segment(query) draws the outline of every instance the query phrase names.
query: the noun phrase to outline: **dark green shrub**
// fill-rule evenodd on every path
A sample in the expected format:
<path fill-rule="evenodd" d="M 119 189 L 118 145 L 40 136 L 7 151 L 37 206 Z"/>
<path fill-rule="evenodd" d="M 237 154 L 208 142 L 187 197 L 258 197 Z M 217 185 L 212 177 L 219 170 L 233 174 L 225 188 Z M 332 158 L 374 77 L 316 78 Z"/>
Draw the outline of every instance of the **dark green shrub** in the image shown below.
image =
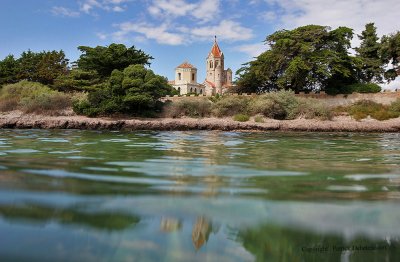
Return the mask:
<path fill-rule="evenodd" d="M 377 93 L 381 91 L 381 87 L 378 85 L 374 83 L 360 83 L 356 84 L 350 85 L 348 87 L 351 92 L 362 93 Z"/>

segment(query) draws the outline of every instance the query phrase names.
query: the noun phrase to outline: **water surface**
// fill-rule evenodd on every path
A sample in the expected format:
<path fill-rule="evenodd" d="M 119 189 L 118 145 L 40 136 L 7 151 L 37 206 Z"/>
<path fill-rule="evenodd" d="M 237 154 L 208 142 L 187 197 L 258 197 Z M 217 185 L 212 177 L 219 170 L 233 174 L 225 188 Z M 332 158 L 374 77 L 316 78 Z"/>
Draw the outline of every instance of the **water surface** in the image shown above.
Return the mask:
<path fill-rule="evenodd" d="M 62 130 L 0 130 L 0 261 L 400 261 L 400 207 L 400 134 L 261 133 L 217 132 L 121 132 Z"/>

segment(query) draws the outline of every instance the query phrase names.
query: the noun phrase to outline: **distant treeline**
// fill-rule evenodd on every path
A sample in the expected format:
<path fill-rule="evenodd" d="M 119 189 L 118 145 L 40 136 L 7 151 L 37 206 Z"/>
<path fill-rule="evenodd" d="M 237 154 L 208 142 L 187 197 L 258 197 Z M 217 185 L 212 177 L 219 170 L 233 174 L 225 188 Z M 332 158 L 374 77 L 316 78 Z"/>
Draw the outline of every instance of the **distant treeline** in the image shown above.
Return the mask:
<path fill-rule="evenodd" d="M 122 44 L 112 44 L 106 47 L 102 46 L 93 47 L 83 46 L 77 47 L 82 53 L 77 61 L 70 66 L 63 51 L 45 51 L 37 53 L 31 51 L 23 52 L 18 59 L 10 55 L 0 62 L 0 86 L 3 85 L 3 98 L 8 97 L 13 97 L 13 90 L 28 88 L 26 81 L 35 82 L 45 85 L 54 90 L 68 93 L 77 92 L 86 92 L 88 97 L 74 102 L 74 112 L 90 115 L 121 113 L 139 113 L 156 111 L 159 107 L 158 99 L 166 95 L 174 94 L 174 90 L 168 83 L 166 78 L 155 74 L 145 66 L 150 64 L 151 56 L 133 46 L 129 48 Z M 20 94 L 13 99 L 19 100 Z M 15 84 L 24 80 L 23 84 Z M 6 85 L 14 84 L 16 85 L 10 87 Z M 44 96 L 40 92 L 37 96 Z"/>
<path fill-rule="evenodd" d="M 358 92 L 375 92 L 380 91 L 380 87 L 375 84 L 393 80 L 398 76 L 400 68 L 400 32 L 395 33 L 378 38 L 374 23 L 369 23 L 358 37 L 361 41 L 359 46 L 355 48 L 355 55 L 350 54 L 351 42 L 354 34 L 352 29 L 347 27 L 339 27 L 333 30 L 328 26 L 312 25 L 304 26 L 291 30 L 280 30 L 266 37 L 265 43 L 270 47 L 252 61 L 245 64 L 237 72 L 237 92 L 256 92 L 260 93 L 273 90 L 288 89 L 296 92 L 316 90 L 323 90 L 330 94 Z"/>

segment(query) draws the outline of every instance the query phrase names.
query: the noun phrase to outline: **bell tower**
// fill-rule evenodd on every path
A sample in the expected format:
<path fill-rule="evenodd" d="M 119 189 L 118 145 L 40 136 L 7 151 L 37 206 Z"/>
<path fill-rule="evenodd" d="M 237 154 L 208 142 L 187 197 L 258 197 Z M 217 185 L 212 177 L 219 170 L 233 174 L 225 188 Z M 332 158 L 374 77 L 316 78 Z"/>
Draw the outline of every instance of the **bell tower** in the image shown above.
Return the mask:
<path fill-rule="evenodd" d="M 215 35 L 214 43 L 211 50 L 208 55 L 206 59 L 206 69 L 207 67 L 206 73 L 207 71 L 206 81 L 213 85 L 214 88 L 215 86 L 215 93 L 222 94 L 222 88 L 224 81 L 225 77 L 224 72 L 225 74 L 224 67 L 224 55 L 218 45 L 216 36 Z"/>

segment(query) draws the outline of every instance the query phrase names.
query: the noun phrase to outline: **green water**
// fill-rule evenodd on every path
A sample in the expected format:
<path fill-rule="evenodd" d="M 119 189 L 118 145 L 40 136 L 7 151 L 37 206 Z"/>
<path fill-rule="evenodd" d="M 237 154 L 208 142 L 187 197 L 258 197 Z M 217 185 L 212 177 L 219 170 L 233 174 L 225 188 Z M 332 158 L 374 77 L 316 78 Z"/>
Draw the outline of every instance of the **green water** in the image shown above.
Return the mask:
<path fill-rule="evenodd" d="M 0 130 L 0 261 L 400 261 L 400 134 L 254 133 L 226 132 L 118 132 L 63 130 L 59 131 L 37 130 Z"/>

